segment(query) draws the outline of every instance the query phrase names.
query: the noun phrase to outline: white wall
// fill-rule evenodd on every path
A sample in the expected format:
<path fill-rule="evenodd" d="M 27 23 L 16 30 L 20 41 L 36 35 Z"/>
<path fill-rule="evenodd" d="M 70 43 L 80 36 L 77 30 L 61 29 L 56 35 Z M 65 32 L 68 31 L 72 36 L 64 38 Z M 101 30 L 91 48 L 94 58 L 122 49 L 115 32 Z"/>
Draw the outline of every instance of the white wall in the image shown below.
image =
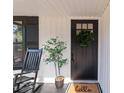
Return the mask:
<path fill-rule="evenodd" d="M 70 44 L 71 46 L 70 41 L 70 20 L 68 20 L 68 17 L 58 16 L 40 16 L 39 21 L 40 22 L 39 25 L 39 47 L 43 47 L 42 46 L 45 42 L 47 40 L 54 37 L 59 36 L 59 38 L 67 43 L 67 48 L 64 53 L 64 55 L 67 59 L 68 57 L 68 63 L 62 67 L 61 72 L 61 74 L 65 76 L 65 78 L 69 78 L 70 76 Z M 45 64 L 45 63 L 41 61 L 40 69 L 39 74 L 38 76 L 41 82 L 53 82 L 54 84 L 55 74 L 54 64 L 50 63 L 51 64 Z"/>
<path fill-rule="evenodd" d="M 99 46 L 100 44 L 99 48 L 100 46 L 99 53 L 99 59 L 100 57 L 99 62 L 99 82 L 102 88 L 103 92 L 104 93 L 110 93 L 110 52 L 109 54 L 110 50 L 110 16 L 109 11 L 110 13 L 110 7 L 108 6 L 104 12 L 100 20 L 101 27 L 100 28 L 99 38 L 100 36 L 99 41 Z"/>

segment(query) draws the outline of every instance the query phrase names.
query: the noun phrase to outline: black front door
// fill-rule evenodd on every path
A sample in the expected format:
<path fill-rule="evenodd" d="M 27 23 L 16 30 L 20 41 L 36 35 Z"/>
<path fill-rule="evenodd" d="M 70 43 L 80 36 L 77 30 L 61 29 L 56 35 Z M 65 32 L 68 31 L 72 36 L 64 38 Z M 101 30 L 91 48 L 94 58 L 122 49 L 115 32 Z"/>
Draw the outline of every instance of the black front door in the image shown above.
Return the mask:
<path fill-rule="evenodd" d="M 71 20 L 71 76 L 72 80 L 97 80 L 97 76 L 98 60 L 98 20 Z M 81 46 L 81 44 L 77 38 L 77 36 L 81 31 L 85 31 L 84 30 L 88 31 L 92 31 L 94 36 L 94 40 L 92 40 L 88 46 Z"/>

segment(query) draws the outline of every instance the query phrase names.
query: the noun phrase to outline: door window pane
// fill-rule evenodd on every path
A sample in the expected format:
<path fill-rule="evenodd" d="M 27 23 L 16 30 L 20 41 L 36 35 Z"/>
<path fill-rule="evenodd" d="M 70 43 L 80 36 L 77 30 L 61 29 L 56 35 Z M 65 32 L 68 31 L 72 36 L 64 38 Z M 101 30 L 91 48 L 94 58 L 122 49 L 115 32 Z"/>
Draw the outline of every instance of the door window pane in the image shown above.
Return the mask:
<path fill-rule="evenodd" d="M 76 24 L 76 29 L 81 29 L 81 24 Z"/>
<path fill-rule="evenodd" d="M 23 54 L 23 40 L 22 33 L 23 35 L 22 30 L 22 21 L 18 22 L 20 21 L 14 21 L 13 26 L 13 57 L 14 65 L 17 65 L 15 66 L 20 65 L 22 64 Z"/>
<path fill-rule="evenodd" d="M 93 24 L 88 24 L 88 29 L 93 29 Z"/>
<path fill-rule="evenodd" d="M 87 29 L 87 24 L 82 24 L 82 28 L 85 29 Z"/>
<path fill-rule="evenodd" d="M 76 33 L 77 36 L 81 31 L 82 30 L 77 30 Z"/>

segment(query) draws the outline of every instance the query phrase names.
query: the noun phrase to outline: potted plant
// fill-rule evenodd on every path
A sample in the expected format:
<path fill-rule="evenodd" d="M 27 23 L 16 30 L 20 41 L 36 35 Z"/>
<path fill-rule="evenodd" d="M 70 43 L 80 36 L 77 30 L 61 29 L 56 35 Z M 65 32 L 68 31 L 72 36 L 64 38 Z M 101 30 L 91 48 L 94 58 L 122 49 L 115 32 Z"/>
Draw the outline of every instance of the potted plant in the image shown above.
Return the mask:
<path fill-rule="evenodd" d="M 55 70 L 56 77 L 55 80 L 55 84 L 57 88 L 59 88 L 63 87 L 64 81 L 64 76 L 61 75 L 60 70 L 63 65 L 67 63 L 67 58 L 64 58 L 63 56 L 63 52 L 67 47 L 66 48 L 66 43 L 58 39 L 58 37 L 54 38 L 52 38 L 45 42 L 47 43 L 44 44 L 44 48 L 45 52 L 47 55 L 45 58 L 45 60 L 44 60 L 47 64 L 52 62 L 53 64 L 54 62 Z"/>
<path fill-rule="evenodd" d="M 82 29 L 81 32 L 80 31 L 78 35 L 77 33 L 77 39 L 80 44 L 81 47 L 88 47 L 90 44 L 94 39 L 94 35 L 93 31 L 91 31 L 86 29 Z"/>

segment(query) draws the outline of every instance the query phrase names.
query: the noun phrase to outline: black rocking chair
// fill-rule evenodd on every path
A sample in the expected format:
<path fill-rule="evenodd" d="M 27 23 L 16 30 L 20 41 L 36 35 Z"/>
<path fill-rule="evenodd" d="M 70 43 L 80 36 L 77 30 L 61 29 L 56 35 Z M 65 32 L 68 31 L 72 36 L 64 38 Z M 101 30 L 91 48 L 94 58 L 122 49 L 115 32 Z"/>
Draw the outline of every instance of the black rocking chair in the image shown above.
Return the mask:
<path fill-rule="evenodd" d="M 27 49 L 27 50 L 24 61 L 23 66 L 21 72 L 22 73 L 19 73 L 15 74 L 15 76 L 13 80 L 13 93 L 25 93 L 30 90 L 32 92 L 30 93 L 35 93 L 36 85 L 36 81 L 39 68 L 39 66 L 41 58 L 42 53 L 42 49 Z M 29 77 L 25 75 L 30 73 L 34 73 L 34 77 Z M 30 81 L 33 80 L 33 82 Z"/>

